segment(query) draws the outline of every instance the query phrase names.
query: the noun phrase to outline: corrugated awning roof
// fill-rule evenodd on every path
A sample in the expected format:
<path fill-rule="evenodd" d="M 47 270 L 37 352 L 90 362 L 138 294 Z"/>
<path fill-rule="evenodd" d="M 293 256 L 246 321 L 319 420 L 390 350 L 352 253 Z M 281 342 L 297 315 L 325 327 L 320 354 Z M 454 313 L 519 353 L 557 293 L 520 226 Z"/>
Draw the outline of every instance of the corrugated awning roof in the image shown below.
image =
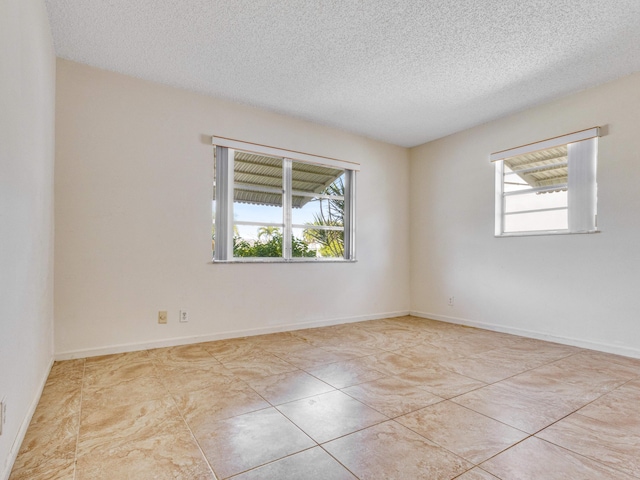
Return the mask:
<path fill-rule="evenodd" d="M 561 146 L 517 156 L 505 159 L 503 163 L 529 185 L 534 188 L 543 187 L 548 187 L 556 185 L 564 185 L 556 191 L 566 190 L 565 184 L 567 183 L 568 179 L 567 145 Z"/>
<path fill-rule="evenodd" d="M 260 191 L 263 187 L 282 189 L 283 178 L 282 159 L 235 150 L 234 159 L 234 183 L 242 185 L 242 189 L 234 188 L 234 202 L 278 206 L 282 205 L 282 195 L 274 192 Z M 308 193 L 321 193 L 338 178 L 344 174 L 344 170 L 318 165 L 308 164 L 294 161 L 292 171 L 292 190 Z M 293 208 L 299 208 L 306 204 L 312 197 L 293 194 L 292 198 Z"/>

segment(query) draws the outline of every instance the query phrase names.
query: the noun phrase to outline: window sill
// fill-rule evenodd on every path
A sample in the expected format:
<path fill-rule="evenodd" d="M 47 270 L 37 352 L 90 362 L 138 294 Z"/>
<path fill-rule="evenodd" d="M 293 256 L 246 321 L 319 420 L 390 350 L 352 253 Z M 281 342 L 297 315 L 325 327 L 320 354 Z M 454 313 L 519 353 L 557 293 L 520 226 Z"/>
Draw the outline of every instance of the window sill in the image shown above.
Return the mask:
<path fill-rule="evenodd" d="M 211 264 L 294 264 L 303 263 L 307 264 L 320 263 L 357 263 L 357 260 L 337 259 L 294 259 L 288 260 L 277 258 L 272 259 L 266 258 L 262 258 L 248 259 L 247 258 L 240 260 L 235 260 L 212 261 Z"/>
<path fill-rule="evenodd" d="M 514 237 L 537 236 L 544 236 L 567 235 L 577 235 L 594 234 L 601 233 L 600 229 L 595 231 L 583 232 L 557 231 L 543 231 L 527 232 L 505 233 L 493 236 L 496 238 Z"/>

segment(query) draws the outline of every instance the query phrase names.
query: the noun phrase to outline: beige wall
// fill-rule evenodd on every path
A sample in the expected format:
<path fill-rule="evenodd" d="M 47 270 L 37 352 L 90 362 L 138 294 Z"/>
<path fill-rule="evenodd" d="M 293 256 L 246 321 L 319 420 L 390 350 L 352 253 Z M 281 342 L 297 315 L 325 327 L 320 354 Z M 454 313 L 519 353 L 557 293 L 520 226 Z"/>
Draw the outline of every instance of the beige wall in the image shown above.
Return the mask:
<path fill-rule="evenodd" d="M 7 397 L 7 416 L 0 442 L 0 479 L 7 478 L 51 365 L 53 353 L 53 197 L 55 58 L 44 3 L 38 0 L 1 0 L 0 6 L 0 266 L 0 399 Z"/>
<path fill-rule="evenodd" d="M 617 81 L 417 147 L 411 151 L 411 285 L 412 311 L 425 316 L 547 338 L 640 357 L 640 330 L 638 326 L 640 255 L 640 187 L 640 73 Z M 598 191 L 598 224 L 602 234 L 506 238 L 494 238 L 494 170 L 488 159 L 489 153 L 597 125 L 607 126 L 608 132 L 599 142 Z M 455 296 L 454 307 L 446 305 L 449 296 Z"/>
<path fill-rule="evenodd" d="M 343 132 L 248 107 L 104 71 L 59 59 L 57 72 L 56 163 L 55 183 L 56 205 L 55 282 L 56 354 L 63 358 L 107 352 L 304 326 L 313 322 L 337 322 L 407 312 L 409 307 L 408 210 L 408 150 Z M 357 263 L 307 264 L 211 264 L 211 236 L 212 147 L 207 140 L 212 134 L 359 162 L 363 165 L 358 177 Z M 169 325 L 157 325 L 157 310 L 169 311 Z M 190 323 L 178 324 L 178 309 L 189 309 Z"/>

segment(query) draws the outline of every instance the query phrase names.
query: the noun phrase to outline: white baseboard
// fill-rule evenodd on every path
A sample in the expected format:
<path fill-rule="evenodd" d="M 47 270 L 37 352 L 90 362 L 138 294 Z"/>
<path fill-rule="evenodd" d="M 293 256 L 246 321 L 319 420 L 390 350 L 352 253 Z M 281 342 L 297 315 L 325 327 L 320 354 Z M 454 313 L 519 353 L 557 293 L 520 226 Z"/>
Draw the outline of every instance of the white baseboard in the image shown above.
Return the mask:
<path fill-rule="evenodd" d="M 155 341 L 115 345 L 104 347 L 55 353 L 55 360 L 65 360 L 129 352 L 150 349 L 220 340 L 288 331 L 350 323 L 409 315 L 409 311 L 397 311 L 377 314 L 338 318 L 326 320 L 318 320 L 309 322 L 278 325 L 274 326 L 224 332 L 197 336 L 177 337 Z"/>
<path fill-rule="evenodd" d="M 640 358 L 640 349 L 635 348 L 609 344 L 568 337 L 557 336 L 538 331 L 505 326 L 501 325 L 475 321 L 466 319 L 435 314 L 422 312 L 412 311 L 410 315 L 418 317 L 467 326 L 532 338 L 573 346 L 636 358 Z"/>
<path fill-rule="evenodd" d="M 40 383 L 40 386 L 35 397 L 32 401 L 26 415 L 21 424 L 5 462 L 4 468 L 0 478 L 2 480 L 8 480 L 10 474 L 25 436 L 39 402 L 52 367 L 55 359 L 51 358 L 49 365 Z"/>

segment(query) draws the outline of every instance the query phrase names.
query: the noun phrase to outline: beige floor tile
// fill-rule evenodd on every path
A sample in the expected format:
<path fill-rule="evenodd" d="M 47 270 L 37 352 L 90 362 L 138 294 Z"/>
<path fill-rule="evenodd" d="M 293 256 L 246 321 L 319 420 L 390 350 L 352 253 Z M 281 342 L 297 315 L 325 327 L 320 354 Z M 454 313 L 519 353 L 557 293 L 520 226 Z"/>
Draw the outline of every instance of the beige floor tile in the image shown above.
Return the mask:
<path fill-rule="evenodd" d="M 338 362 L 308 369 L 307 372 L 321 380 L 336 388 L 343 388 L 361 383 L 363 383 L 384 377 L 386 375 L 368 366 L 360 357 L 353 360 Z"/>
<path fill-rule="evenodd" d="M 413 368 L 416 366 L 412 360 L 396 353 L 388 352 L 369 356 L 361 358 L 364 364 L 386 375 L 396 375 Z"/>
<path fill-rule="evenodd" d="M 629 373 L 634 378 L 640 378 L 640 359 L 629 357 L 591 350 L 584 350 L 580 356 L 588 358 L 595 363 L 603 364 L 612 369 L 616 368 L 613 364 L 624 367 L 630 370 L 621 370 Z"/>
<path fill-rule="evenodd" d="M 545 397 L 538 395 L 534 398 L 523 392 L 508 388 L 500 384 L 496 384 L 481 388 L 451 399 L 451 401 L 523 431 L 530 433 L 534 433 L 546 427 L 575 410 L 572 406 L 555 397 L 552 392 Z"/>
<path fill-rule="evenodd" d="M 191 367 L 201 366 L 206 367 L 210 365 L 218 365 L 221 363 L 213 357 L 201 344 L 193 344 L 189 345 L 177 346 L 150 350 L 149 354 L 153 362 L 160 365 L 173 366 L 180 366 L 187 365 Z"/>
<path fill-rule="evenodd" d="M 640 380 L 634 380 L 599 398 L 578 411 L 582 415 L 605 422 L 617 428 L 622 428 L 636 435 L 640 435 L 640 416 L 638 413 L 638 405 L 640 405 Z"/>
<path fill-rule="evenodd" d="M 321 348 L 331 353 L 337 354 L 341 356 L 345 359 L 354 359 L 385 352 L 382 350 L 377 348 L 364 345 L 359 345 L 356 343 L 342 343 L 341 339 L 340 342 L 336 342 L 336 344 L 322 345 Z"/>
<path fill-rule="evenodd" d="M 458 359 L 444 359 L 438 363 L 444 367 L 456 373 L 487 383 L 492 383 L 500 381 L 523 372 L 531 368 L 526 360 L 520 360 L 514 359 L 508 360 L 494 356 L 488 357 L 480 355 L 476 355 Z"/>
<path fill-rule="evenodd" d="M 75 460 L 72 456 L 71 458 L 55 458 L 39 463 L 31 468 L 20 468 L 16 465 L 9 476 L 9 480 L 74 480 L 75 468 Z"/>
<path fill-rule="evenodd" d="M 390 418 L 396 417 L 442 401 L 443 399 L 415 386 L 408 382 L 394 377 L 383 378 L 343 389 L 343 392 L 378 411 Z"/>
<path fill-rule="evenodd" d="M 546 363 L 573 355 L 585 351 L 578 347 L 556 343 L 548 342 L 542 340 L 520 337 L 510 336 L 510 340 L 504 348 L 525 353 L 530 353 L 541 359 L 544 359 Z"/>
<path fill-rule="evenodd" d="M 81 381 L 84 373 L 85 359 L 76 359 L 78 360 L 56 361 L 53 365 L 47 379 L 46 386 L 52 386 L 61 383 L 75 383 Z"/>
<path fill-rule="evenodd" d="M 387 417 L 360 402 L 341 392 L 335 391 L 281 405 L 276 408 L 318 443 L 322 443 L 361 429 L 387 420 Z"/>
<path fill-rule="evenodd" d="M 496 476 L 502 480 L 532 480 L 536 479 L 571 480 L 630 480 L 634 478 L 621 472 L 613 470 L 604 465 L 537 438 L 531 437 L 480 465 L 480 467 Z"/>
<path fill-rule="evenodd" d="M 497 340 L 491 336 L 487 337 L 482 335 L 471 334 L 451 338 L 447 336 L 435 339 L 430 342 L 433 345 L 451 352 L 459 357 L 463 357 L 470 356 L 487 352 L 491 350 L 505 346 L 504 340 Z"/>
<path fill-rule="evenodd" d="M 173 395 L 179 410 L 191 428 L 205 431 L 210 428 L 218 421 L 227 418 L 270 407 L 269 403 L 244 382 L 237 380 L 222 387 L 214 386 L 191 392 L 185 392 Z"/>
<path fill-rule="evenodd" d="M 84 388 L 101 387 L 116 384 L 121 382 L 144 377 L 156 377 L 156 370 L 151 360 L 146 361 L 134 362 L 125 364 L 119 363 L 113 366 L 109 365 L 97 365 L 93 367 L 87 367 L 84 378 Z"/>
<path fill-rule="evenodd" d="M 223 360 L 223 365 L 232 372 L 239 378 L 246 381 L 247 380 L 294 371 L 299 369 L 297 367 L 270 353 L 265 352 L 252 356 L 248 356 L 241 359 L 227 360 Z"/>
<path fill-rule="evenodd" d="M 31 421 L 33 423 L 54 422 L 58 419 L 78 415 L 80 411 L 81 399 L 81 389 L 78 384 L 77 388 L 72 388 L 56 391 L 45 387 L 37 407 Z"/>
<path fill-rule="evenodd" d="M 601 395 L 611 391 L 629 381 L 616 375 L 611 375 L 594 370 L 580 369 L 570 369 L 565 367 L 561 364 L 551 363 L 524 373 L 515 377 L 510 380 L 523 380 L 528 377 L 534 377 L 547 378 L 551 380 L 555 380 L 578 388 L 583 391 Z"/>
<path fill-rule="evenodd" d="M 248 384 L 271 404 L 276 405 L 332 391 L 334 388 L 303 371 L 296 371 L 249 380 Z"/>
<path fill-rule="evenodd" d="M 131 441 L 149 438 L 156 434 L 170 434 L 174 431 L 186 430 L 186 426 L 176 407 L 172 398 L 167 395 L 159 399 L 147 400 L 136 404 L 122 405 L 106 408 L 83 408 L 77 446 L 77 455 L 89 455 L 97 448 L 105 444 L 110 444 L 111 448 L 125 447 Z"/>
<path fill-rule="evenodd" d="M 345 355 L 335 351 L 330 352 L 330 351 L 317 347 L 307 347 L 304 349 L 300 349 L 288 352 L 276 352 L 275 355 L 287 362 L 301 369 L 308 369 L 327 364 L 347 360 L 354 357 L 350 355 Z"/>
<path fill-rule="evenodd" d="M 30 424 L 24 438 L 14 465 L 14 469 L 25 471 L 34 469 L 43 463 L 53 461 L 60 461 L 74 458 L 79 425 L 80 421 L 78 414 L 67 417 L 58 418 L 52 421 Z"/>
<path fill-rule="evenodd" d="M 498 385 L 526 395 L 533 400 L 545 401 L 550 398 L 565 405 L 572 411 L 577 409 L 596 399 L 614 387 L 617 383 L 604 382 L 594 374 L 593 380 L 589 381 L 588 377 L 583 377 L 572 372 L 561 372 L 555 375 L 547 375 L 544 368 L 532 370 L 505 380 Z"/>
<path fill-rule="evenodd" d="M 630 380 L 640 378 L 640 360 L 599 352 L 584 350 L 584 351 L 557 361 L 552 364 L 567 371 L 588 373 L 595 372 L 609 376 L 613 378 L 620 378 L 626 380 Z"/>
<path fill-rule="evenodd" d="M 157 400 L 153 400 L 134 405 L 127 405 L 109 409 L 83 410 L 81 427 L 78 439 L 78 460 L 76 468 L 76 479 L 111 479 L 116 478 L 147 479 L 164 479 L 183 478 L 214 479 L 213 474 L 194 439 L 175 406 L 170 396 Z"/>
<path fill-rule="evenodd" d="M 449 480 L 474 466 L 470 463 L 427 440 L 423 437 L 393 421 L 388 421 L 338 439 L 328 443 L 322 447 L 361 480 L 378 479 Z"/>
<path fill-rule="evenodd" d="M 320 447 L 316 447 L 287 457 L 264 466 L 233 477 L 233 480 L 266 480 L 271 479 L 276 480 L 357 480 L 354 476 Z"/>
<path fill-rule="evenodd" d="M 451 402 L 446 401 L 422 409 L 396 419 L 396 421 L 437 444 L 473 463 L 478 464 L 487 459 L 510 447 L 529 435 L 504 424 Z"/>
<path fill-rule="evenodd" d="M 441 366 L 435 364 L 427 367 L 408 370 L 397 375 L 397 377 L 413 384 L 443 398 L 451 398 L 488 385 L 485 383 L 456 373 Z"/>
<path fill-rule="evenodd" d="M 183 430 L 160 434 L 154 434 L 144 438 L 137 438 L 123 445 L 118 442 L 117 447 L 107 442 L 93 449 L 90 454 L 79 455 L 77 460 L 75 480 L 110 480 L 115 479 L 166 480 L 183 479 L 216 480 L 214 475 L 192 436 L 185 427 Z"/>
<path fill-rule="evenodd" d="M 99 366 L 107 368 L 115 368 L 137 362 L 150 360 L 149 354 L 147 350 L 141 350 L 143 351 L 128 352 L 124 353 L 100 356 L 85 358 L 85 368 L 91 368 Z"/>
<path fill-rule="evenodd" d="M 460 476 L 455 478 L 455 480 L 501 480 L 496 477 L 478 467 L 476 467 L 466 472 Z"/>
<path fill-rule="evenodd" d="M 298 337 L 292 332 L 279 332 L 281 333 L 276 333 L 251 337 L 251 340 L 260 348 L 265 351 L 272 353 L 283 353 L 290 352 L 311 347 L 309 343 Z"/>
<path fill-rule="evenodd" d="M 493 360 L 512 364 L 516 364 L 521 368 L 525 370 L 535 368 L 567 357 L 579 350 L 574 347 L 563 347 L 565 348 L 554 347 L 540 348 L 536 349 L 524 348 L 516 345 L 494 349 L 477 355 L 472 356 L 472 358 L 482 357 L 484 359 Z"/>
<path fill-rule="evenodd" d="M 193 429 L 196 438 L 219 479 L 223 479 L 307 449 L 317 445 L 311 439 L 279 412 L 274 407 L 258 411 L 220 421 L 215 424 L 215 428 L 208 428 L 201 430 L 197 427 Z"/>
<path fill-rule="evenodd" d="M 109 408 L 121 405 L 135 404 L 147 400 L 160 398 L 168 394 L 167 390 L 158 377 L 154 376 L 142 376 L 124 380 L 114 383 L 110 383 L 106 385 L 97 384 L 83 387 L 82 394 L 82 408 Z"/>
<path fill-rule="evenodd" d="M 402 348 L 394 351 L 394 353 L 401 355 L 409 359 L 415 367 L 428 367 L 445 360 L 459 360 L 463 358 L 463 356 L 447 348 L 427 343 L 426 343 L 406 348 Z"/>
<path fill-rule="evenodd" d="M 573 414 L 540 432 L 536 436 L 584 456 L 592 459 L 633 476 L 640 477 L 640 435 L 635 435 L 623 429 L 618 428 L 607 423 L 577 414 Z"/>
<path fill-rule="evenodd" d="M 222 388 L 226 385 L 237 380 L 236 376 L 231 370 L 216 362 L 217 363 L 205 365 L 199 362 L 192 366 L 188 364 L 179 365 L 175 364 L 169 366 L 165 365 L 158 365 L 157 370 L 161 383 L 172 393 L 179 393 L 199 390 L 213 386 L 218 386 Z"/>
<path fill-rule="evenodd" d="M 261 354 L 263 351 L 254 340 L 251 340 L 251 337 L 240 338 L 210 342 L 200 344 L 208 352 L 218 360 L 222 362 L 238 360 L 246 356 Z"/>

